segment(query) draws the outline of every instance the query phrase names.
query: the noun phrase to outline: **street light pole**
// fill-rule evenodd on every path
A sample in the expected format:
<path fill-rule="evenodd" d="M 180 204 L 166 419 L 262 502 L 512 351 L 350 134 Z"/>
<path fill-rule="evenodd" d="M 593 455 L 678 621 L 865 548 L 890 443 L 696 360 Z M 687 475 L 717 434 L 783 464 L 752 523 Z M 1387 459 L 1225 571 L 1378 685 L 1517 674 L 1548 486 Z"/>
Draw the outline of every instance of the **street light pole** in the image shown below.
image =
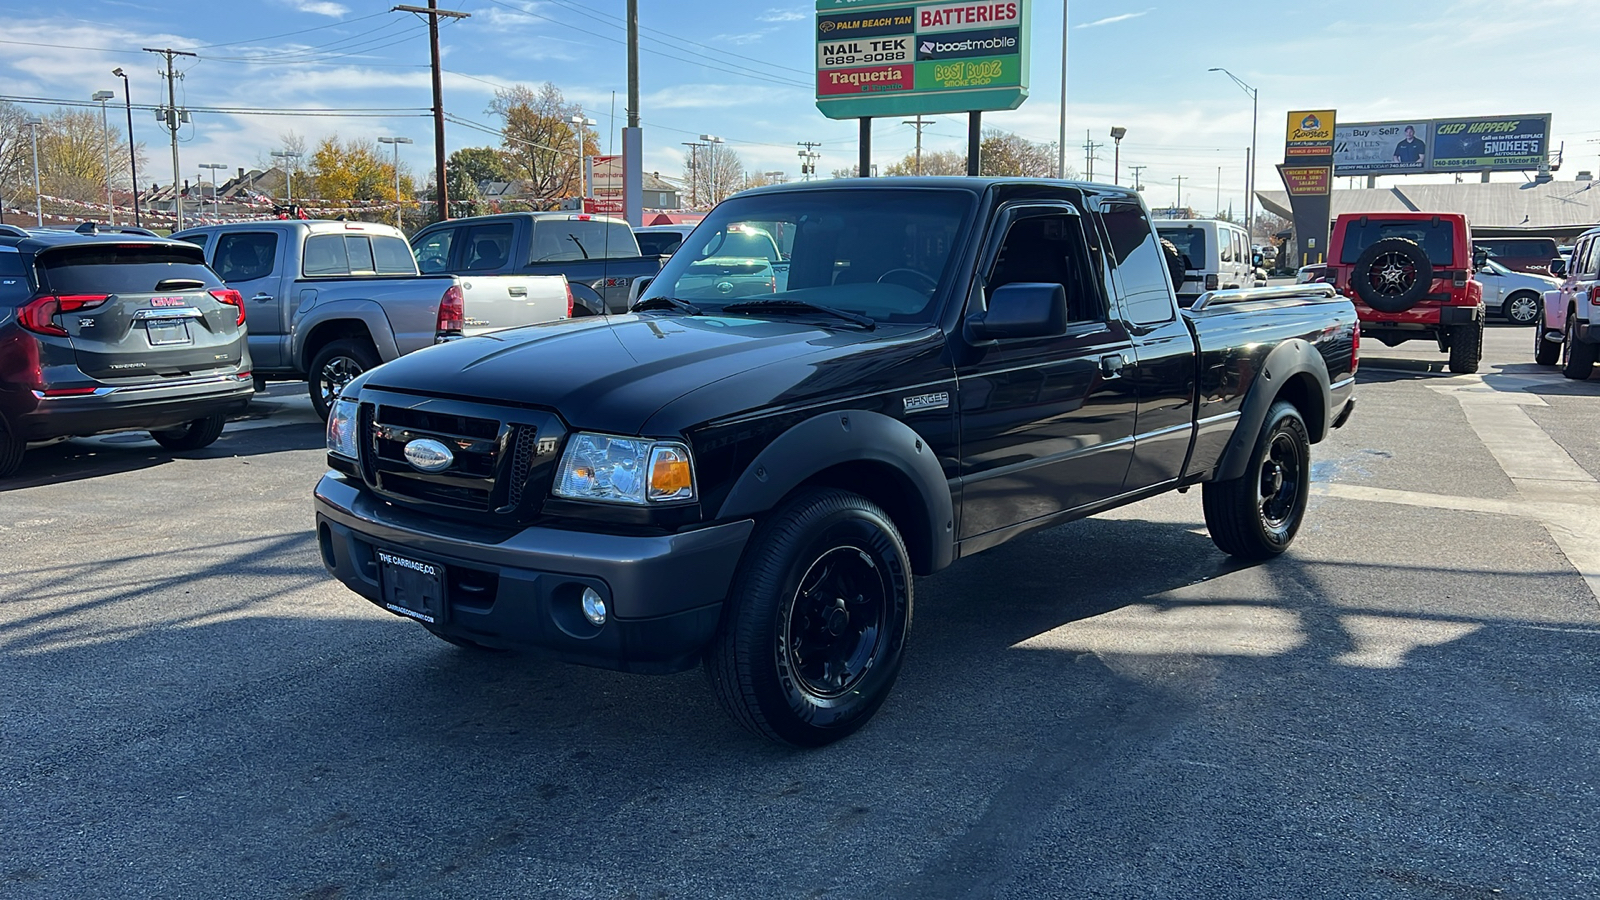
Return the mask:
<path fill-rule="evenodd" d="M 269 156 L 283 161 L 286 178 L 286 205 L 292 207 L 292 165 L 288 160 L 297 160 L 301 157 L 300 153 L 292 151 L 272 151 Z"/>
<path fill-rule="evenodd" d="M 36 201 L 36 224 L 42 228 L 42 194 L 37 147 L 37 127 L 42 124 L 42 119 L 35 115 L 30 114 L 24 118 L 23 124 L 30 129 L 32 140 L 32 148 L 33 170 Z"/>
<path fill-rule="evenodd" d="M 584 140 L 586 128 L 597 125 L 597 120 L 585 117 L 581 113 L 573 116 L 568 120 L 573 124 L 577 147 L 576 151 L 577 159 L 577 197 L 581 199 L 586 196 L 583 161 L 584 157 Z"/>
<path fill-rule="evenodd" d="M 106 101 L 114 98 L 114 91 L 95 91 L 91 99 L 99 102 L 102 108 L 102 130 L 105 158 L 105 187 L 107 206 L 108 224 L 115 225 L 115 220 L 111 181 L 111 160 Z"/>
<path fill-rule="evenodd" d="M 716 146 L 725 142 L 722 137 L 706 134 L 702 134 L 699 139 L 709 144 L 710 156 L 709 188 L 711 195 L 711 205 L 715 206 L 719 201 L 716 188 L 717 170 L 717 161 Z"/>
<path fill-rule="evenodd" d="M 205 164 L 200 164 L 200 168 L 206 169 L 211 171 L 211 177 L 213 192 L 213 196 L 214 212 L 216 217 L 220 222 L 220 200 L 218 194 L 217 183 L 215 173 L 218 170 L 225 170 L 227 166 L 215 163 L 207 163 Z M 203 211 L 203 202 L 200 209 Z"/>
<path fill-rule="evenodd" d="M 1126 134 L 1128 130 L 1124 127 L 1116 126 L 1111 128 L 1110 135 L 1114 140 L 1114 184 L 1120 185 L 1120 142 Z"/>
<path fill-rule="evenodd" d="M 1251 163 L 1246 172 L 1246 227 L 1253 243 L 1255 239 L 1254 230 L 1254 193 L 1255 169 L 1257 165 L 1257 147 L 1259 100 L 1258 89 L 1246 83 L 1225 68 L 1214 67 L 1207 70 L 1213 72 L 1221 72 L 1226 75 L 1252 98 L 1252 139 L 1250 151 Z"/>
<path fill-rule="evenodd" d="M 398 165 L 398 149 L 401 144 L 414 144 L 413 140 L 405 137 L 379 137 L 377 141 L 381 144 L 392 144 L 394 148 L 394 166 L 396 201 L 396 227 L 403 229 L 400 172 Z"/>
<path fill-rule="evenodd" d="M 112 74 L 123 79 L 125 92 L 125 106 L 127 115 L 130 161 L 130 171 L 132 188 L 135 226 L 142 226 L 139 204 L 139 183 L 137 175 L 136 155 L 131 108 L 131 97 L 128 78 L 121 67 L 113 69 Z"/>
<path fill-rule="evenodd" d="M 1062 0 L 1062 15 L 1063 19 L 1062 38 L 1062 52 L 1059 121 L 1057 179 L 1065 179 L 1066 138 L 1068 70 L 1068 39 L 1069 31 L 1068 16 L 1069 0 Z"/>

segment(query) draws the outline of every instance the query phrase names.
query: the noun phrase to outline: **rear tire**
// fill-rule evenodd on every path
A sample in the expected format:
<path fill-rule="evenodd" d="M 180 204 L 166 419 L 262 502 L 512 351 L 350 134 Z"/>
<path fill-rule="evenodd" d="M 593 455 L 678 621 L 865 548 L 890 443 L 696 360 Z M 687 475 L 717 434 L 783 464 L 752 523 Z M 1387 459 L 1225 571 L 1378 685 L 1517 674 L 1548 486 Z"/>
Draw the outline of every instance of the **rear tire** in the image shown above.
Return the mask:
<path fill-rule="evenodd" d="M 1202 502 L 1205 520 L 1214 544 L 1225 553 L 1245 560 L 1265 560 L 1282 553 L 1292 542 L 1302 522 L 1309 498 L 1310 446 L 1308 430 L 1297 408 L 1284 400 L 1273 403 L 1246 470 L 1242 477 L 1202 485 Z"/>
<path fill-rule="evenodd" d="M 1449 370 L 1455 374 L 1472 374 L 1477 372 L 1481 361 L 1484 330 L 1484 324 L 1480 322 L 1470 325 L 1452 326 L 1449 338 Z"/>
<path fill-rule="evenodd" d="M 1536 364 L 1546 366 L 1554 366 L 1559 362 L 1562 343 L 1549 341 L 1546 337 L 1547 326 L 1542 314 L 1540 319 L 1536 324 L 1534 331 L 1535 351 L 1534 356 Z"/>
<path fill-rule="evenodd" d="M 200 419 L 194 420 L 185 425 L 172 429 L 150 432 L 152 438 L 165 448 L 174 451 L 188 451 L 199 450 L 212 444 L 220 437 L 226 423 L 226 414 L 219 413 Z"/>
<path fill-rule="evenodd" d="M 308 371 L 309 391 L 314 410 L 321 419 L 326 420 L 330 413 L 332 404 L 344 386 L 356 377 L 380 364 L 378 353 L 368 340 L 357 338 L 348 338 L 330 342 L 319 350 L 312 359 Z"/>
<path fill-rule="evenodd" d="M 770 740 L 802 747 L 821 746 L 846 737 L 864 725 L 884 702 L 899 673 L 911 620 L 913 594 L 908 553 L 891 519 L 879 507 L 858 495 L 839 490 L 807 490 L 778 509 L 754 534 L 736 575 L 719 628 L 706 654 L 705 667 L 721 706 L 743 727 Z"/>
<path fill-rule="evenodd" d="M 1576 309 L 1568 313 L 1563 343 L 1561 347 L 1562 365 L 1562 373 L 1566 378 L 1576 380 L 1585 380 L 1592 374 L 1599 348 L 1595 345 L 1580 341 L 1577 336 L 1577 318 Z"/>
<path fill-rule="evenodd" d="M 0 418 L 0 478 L 4 478 L 14 474 L 18 470 L 26 448 L 26 442 L 16 435 L 4 421 Z"/>

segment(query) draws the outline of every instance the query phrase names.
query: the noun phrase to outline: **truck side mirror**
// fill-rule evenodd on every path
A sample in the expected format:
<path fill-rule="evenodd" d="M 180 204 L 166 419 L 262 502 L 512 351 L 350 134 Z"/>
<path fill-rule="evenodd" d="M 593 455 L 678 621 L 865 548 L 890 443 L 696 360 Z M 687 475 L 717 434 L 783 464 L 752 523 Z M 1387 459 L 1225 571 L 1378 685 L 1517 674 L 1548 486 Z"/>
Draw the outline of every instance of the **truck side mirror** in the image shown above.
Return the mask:
<path fill-rule="evenodd" d="M 1548 265 L 1548 270 L 1551 275 L 1558 277 L 1565 277 L 1567 274 L 1567 264 L 1565 259 L 1559 257 L 1551 259 Z"/>
<path fill-rule="evenodd" d="M 987 311 L 969 316 L 966 325 L 975 339 L 982 340 L 1047 336 L 1062 333 L 1066 322 L 1066 299 L 1064 286 L 1056 283 L 1030 283 L 1020 282 L 1005 285 L 995 290 L 989 298 Z"/>

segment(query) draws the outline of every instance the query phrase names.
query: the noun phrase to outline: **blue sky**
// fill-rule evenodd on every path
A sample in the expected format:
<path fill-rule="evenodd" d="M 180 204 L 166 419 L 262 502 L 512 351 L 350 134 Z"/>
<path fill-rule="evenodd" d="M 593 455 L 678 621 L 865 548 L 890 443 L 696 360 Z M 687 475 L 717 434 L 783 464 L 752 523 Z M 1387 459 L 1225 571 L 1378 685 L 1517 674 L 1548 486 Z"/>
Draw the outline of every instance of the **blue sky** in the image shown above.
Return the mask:
<path fill-rule="evenodd" d="M 1068 162 L 1083 171 L 1085 130 L 1100 144 L 1096 180 L 1109 180 L 1112 168 L 1111 125 L 1128 128 L 1121 150 L 1122 180 L 1138 165 L 1152 206 L 1173 203 L 1181 175 L 1185 203 L 1210 213 L 1219 205 L 1242 212 L 1245 159 L 1251 128 L 1249 97 L 1211 66 L 1224 66 L 1260 89 L 1260 188 L 1276 188 L 1284 119 L 1288 109 L 1337 108 L 1341 120 L 1552 112 L 1555 144 L 1566 142 L 1565 179 L 1600 162 L 1600 113 L 1574 88 L 1595 83 L 1600 66 L 1594 53 L 1557 52 L 1564 29 L 1585 24 L 1594 0 L 1390 0 L 1343 0 L 1339 3 L 1071 0 L 1069 20 Z M 192 179 L 202 161 L 249 167 L 290 128 L 313 141 L 331 131 L 345 137 L 410 136 L 402 155 L 416 172 L 432 167 L 426 29 L 416 17 L 389 11 L 395 0 L 249 0 L 203 5 L 136 0 L 74 0 L 55 4 L 1 0 L 0 92 L 7 96 L 84 99 L 97 90 L 122 88 L 109 70 L 122 65 L 132 77 L 134 103 L 164 102 L 157 58 L 136 48 L 173 47 L 201 54 L 187 62 L 178 100 L 191 107 L 379 110 L 367 115 L 245 115 L 197 112 L 181 146 L 184 176 Z M 821 171 L 854 165 L 857 125 L 825 119 L 813 106 L 814 3 L 779 0 L 640 0 L 645 168 L 676 176 L 682 167 L 683 142 L 705 132 L 723 136 L 751 169 L 798 172 L 797 141 L 821 141 Z M 443 0 L 472 17 L 443 28 L 446 108 L 462 119 L 493 126 L 485 109 L 497 85 L 552 81 L 600 123 L 602 147 L 609 146 L 613 93 L 620 127 L 625 99 L 624 0 Z M 1017 111 L 987 114 L 984 121 L 1044 142 L 1057 136 L 1063 2 L 1032 2 L 1032 95 Z M 888 165 L 913 149 L 913 128 L 885 119 L 874 128 L 874 161 Z M 164 133 L 148 112 L 134 121 L 160 182 L 170 180 Z M 950 116 L 925 129 L 925 150 L 964 147 L 965 117 Z M 454 123 L 447 128 L 448 148 L 497 143 L 490 135 Z"/>

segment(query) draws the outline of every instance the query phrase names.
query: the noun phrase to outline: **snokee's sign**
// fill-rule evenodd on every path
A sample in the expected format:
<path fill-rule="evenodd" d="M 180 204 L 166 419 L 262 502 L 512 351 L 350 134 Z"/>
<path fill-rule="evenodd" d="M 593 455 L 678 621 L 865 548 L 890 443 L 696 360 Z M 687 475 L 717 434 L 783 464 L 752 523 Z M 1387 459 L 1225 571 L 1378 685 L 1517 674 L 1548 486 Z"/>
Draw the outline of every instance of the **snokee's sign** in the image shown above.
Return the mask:
<path fill-rule="evenodd" d="M 1027 0 L 911 4 L 867 0 L 818 0 L 816 25 L 817 107 L 832 119 L 947 113 L 1016 108 L 1027 97 Z"/>

